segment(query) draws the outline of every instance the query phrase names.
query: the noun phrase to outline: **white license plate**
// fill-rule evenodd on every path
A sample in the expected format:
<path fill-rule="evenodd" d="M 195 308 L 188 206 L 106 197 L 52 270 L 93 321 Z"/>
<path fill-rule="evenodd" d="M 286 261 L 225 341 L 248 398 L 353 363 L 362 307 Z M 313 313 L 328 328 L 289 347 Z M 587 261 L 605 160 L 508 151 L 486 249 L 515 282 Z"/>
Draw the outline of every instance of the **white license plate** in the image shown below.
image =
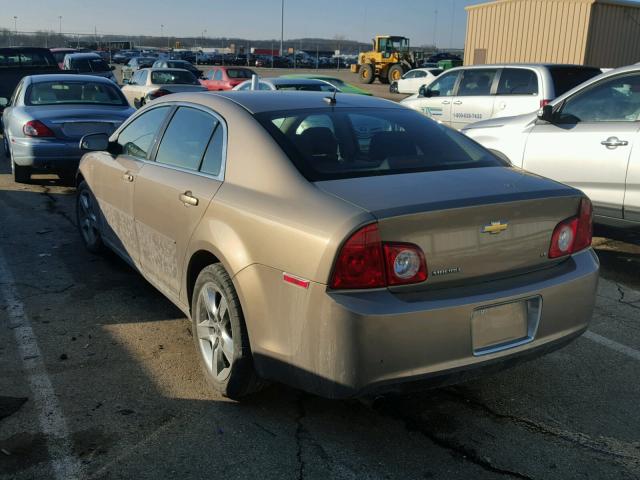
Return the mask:
<path fill-rule="evenodd" d="M 480 355 L 490 353 L 523 344 L 533 339 L 533 334 L 538 321 L 541 299 L 536 298 L 477 309 L 473 313 L 471 321 L 472 342 L 474 355 Z"/>

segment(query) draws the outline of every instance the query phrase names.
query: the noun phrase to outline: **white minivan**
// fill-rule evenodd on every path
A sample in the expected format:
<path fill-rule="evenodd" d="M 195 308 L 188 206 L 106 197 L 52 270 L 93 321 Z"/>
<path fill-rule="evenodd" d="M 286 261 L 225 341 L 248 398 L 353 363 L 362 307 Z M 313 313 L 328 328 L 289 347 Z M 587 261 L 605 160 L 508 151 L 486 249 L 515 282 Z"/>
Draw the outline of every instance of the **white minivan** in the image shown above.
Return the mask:
<path fill-rule="evenodd" d="M 498 117 L 510 116 L 532 112 L 537 110 L 558 96 L 602 72 L 597 68 L 577 65 L 541 64 L 505 64 L 503 65 L 479 65 L 453 68 L 441 74 L 436 80 L 416 94 L 401 101 L 404 106 L 417 110 L 432 118 L 457 129 L 478 121 Z"/>

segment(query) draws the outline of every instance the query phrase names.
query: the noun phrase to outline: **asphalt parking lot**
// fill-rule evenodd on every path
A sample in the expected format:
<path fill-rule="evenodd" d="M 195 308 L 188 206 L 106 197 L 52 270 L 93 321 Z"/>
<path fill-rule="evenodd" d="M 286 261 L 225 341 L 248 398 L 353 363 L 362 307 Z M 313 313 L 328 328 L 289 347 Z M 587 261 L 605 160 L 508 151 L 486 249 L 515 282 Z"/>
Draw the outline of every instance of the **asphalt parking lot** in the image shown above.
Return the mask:
<path fill-rule="evenodd" d="M 95 256 L 85 252 L 75 226 L 74 189 L 46 176 L 37 178 L 32 185 L 14 184 L 7 159 L 0 157 L 0 420 L 0 479 L 68 478 L 109 479 L 181 478 L 368 479 L 584 479 L 640 479 L 640 268 L 640 235 L 600 229 L 595 245 L 602 262 L 602 276 L 594 318 L 589 332 L 562 350 L 510 370 L 458 385 L 406 396 L 346 401 L 323 400 L 276 384 L 242 403 L 231 402 L 210 391 L 200 373 L 187 318 L 116 255 Z"/>

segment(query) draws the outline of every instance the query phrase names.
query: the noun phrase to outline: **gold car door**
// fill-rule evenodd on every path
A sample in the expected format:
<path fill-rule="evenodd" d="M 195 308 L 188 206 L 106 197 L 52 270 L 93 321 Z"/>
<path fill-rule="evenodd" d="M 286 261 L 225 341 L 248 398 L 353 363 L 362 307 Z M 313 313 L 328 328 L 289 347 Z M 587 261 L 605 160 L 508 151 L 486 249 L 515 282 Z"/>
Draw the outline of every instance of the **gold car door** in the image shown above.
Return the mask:
<path fill-rule="evenodd" d="M 147 163 L 138 176 L 134 196 L 134 213 L 141 269 L 153 284 L 171 298 L 179 297 L 185 254 L 190 239 L 214 195 L 222 183 L 222 171 L 226 133 L 224 124 L 219 117 L 202 108 L 179 106 L 167 126 L 154 156 L 155 161 Z"/>

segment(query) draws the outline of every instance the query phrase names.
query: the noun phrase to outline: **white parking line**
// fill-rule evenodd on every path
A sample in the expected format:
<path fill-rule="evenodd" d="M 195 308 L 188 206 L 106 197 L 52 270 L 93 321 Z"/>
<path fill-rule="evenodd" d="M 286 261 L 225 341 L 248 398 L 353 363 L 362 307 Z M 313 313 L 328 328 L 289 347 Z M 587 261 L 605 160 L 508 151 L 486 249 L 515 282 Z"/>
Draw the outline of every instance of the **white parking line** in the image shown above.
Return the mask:
<path fill-rule="evenodd" d="M 6 302 L 9 324 L 13 331 L 27 377 L 38 414 L 40 427 L 47 439 L 47 449 L 49 453 L 51 465 L 55 480 L 65 480 L 80 479 L 83 468 L 73 454 L 73 450 L 68 428 L 43 361 L 36 337 L 14 286 L 15 281 L 0 250 L 0 299 Z"/>
<path fill-rule="evenodd" d="M 588 339 L 594 342 L 607 347 L 613 350 L 623 354 L 636 360 L 640 360 L 640 351 L 636 350 L 632 348 L 590 331 L 586 331 L 583 336 Z"/>

